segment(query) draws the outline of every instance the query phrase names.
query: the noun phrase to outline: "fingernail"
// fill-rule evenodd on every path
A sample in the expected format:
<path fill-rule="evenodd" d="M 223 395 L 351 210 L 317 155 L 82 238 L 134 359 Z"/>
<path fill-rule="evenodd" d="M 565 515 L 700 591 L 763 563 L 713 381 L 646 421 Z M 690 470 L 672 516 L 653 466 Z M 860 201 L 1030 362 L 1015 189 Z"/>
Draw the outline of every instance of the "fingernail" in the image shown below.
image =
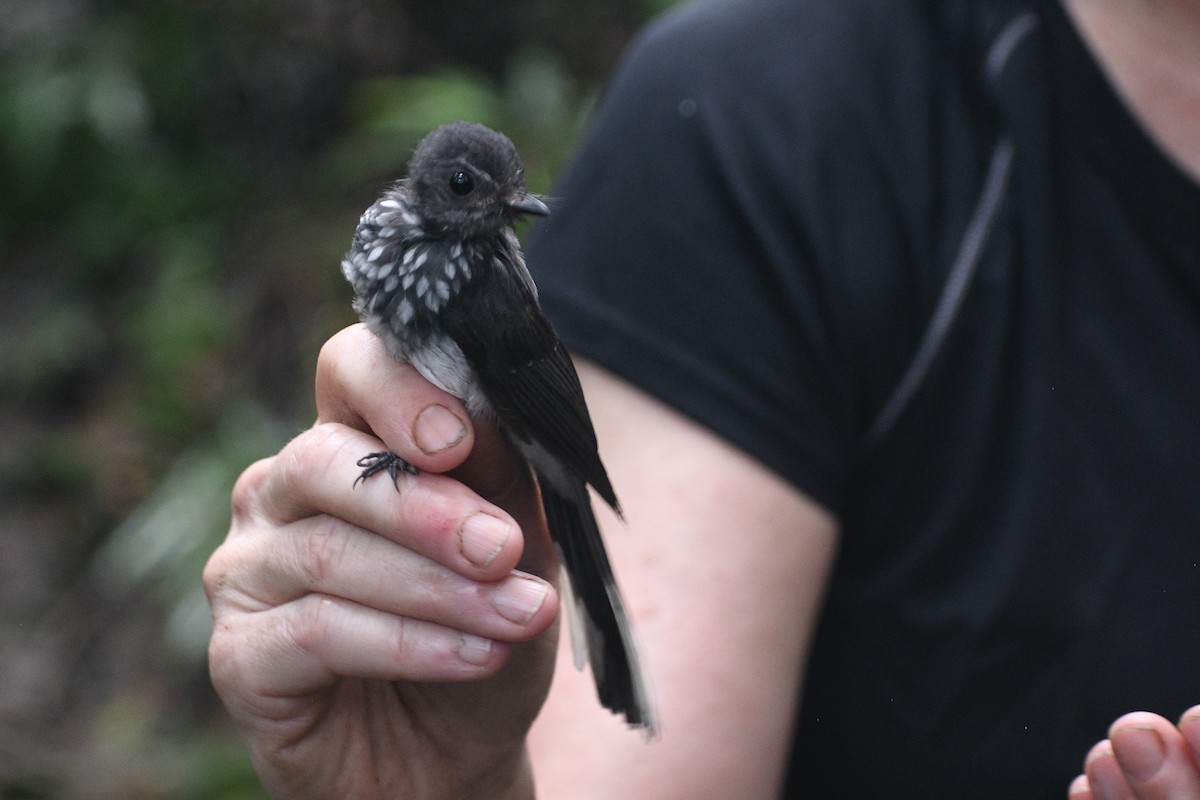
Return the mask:
<path fill-rule="evenodd" d="M 534 614 L 541 608 L 548 591 L 548 586 L 540 581 L 514 576 L 500 584 L 492 593 L 492 603 L 497 612 L 507 620 L 522 625 L 527 624 Z"/>
<path fill-rule="evenodd" d="M 1200 707 L 1194 707 L 1187 710 L 1183 715 L 1179 723 L 1178 727 L 1194 754 L 1200 753 Z"/>
<path fill-rule="evenodd" d="M 439 404 L 432 404 L 421 411 L 414 422 L 414 439 L 419 448 L 428 455 L 436 454 L 458 443 L 466 435 L 466 427 L 462 420 L 447 408 Z"/>
<path fill-rule="evenodd" d="M 1090 768 L 1092 764 L 1102 758 L 1112 758 L 1113 754 L 1110 741 L 1106 739 L 1096 744 L 1087 754 L 1085 766 Z"/>
<path fill-rule="evenodd" d="M 1118 727 L 1110 736 L 1113 746 L 1113 751 L 1123 771 L 1132 779 L 1142 781 L 1154 776 L 1161 768 L 1165 758 L 1165 746 L 1159 734 L 1152 728 L 1135 725 Z"/>
<path fill-rule="evenodd" d="M 459 656 L 464 662 L 480 666 L 487 664 L 492 650 L 493 642 L 488 639 L 470 634 L 461 633 L 462 641 L 459 651 Z"/>
<path fill-rule="evenodd" d="M 481 568 L 487 567 L 504 546 L 511 534 L 511 526 L 506 522 L 490 515 L 481 512 L 468 517 L 460 528 L 459 535 L 460 552 L 474 565 Z"/>

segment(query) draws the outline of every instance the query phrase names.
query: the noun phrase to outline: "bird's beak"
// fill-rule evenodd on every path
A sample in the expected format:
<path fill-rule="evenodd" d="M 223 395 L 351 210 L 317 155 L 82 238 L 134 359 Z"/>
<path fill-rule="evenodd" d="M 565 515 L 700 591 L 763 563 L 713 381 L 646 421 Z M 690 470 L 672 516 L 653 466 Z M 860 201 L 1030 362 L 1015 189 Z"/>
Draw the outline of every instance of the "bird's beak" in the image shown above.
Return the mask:
<path fill-rule="evenodd" d="M 550 211 L 549 207 L 541 200 L 537 197 L 527 192 L 521 192 L 508 200 L 507 206 L 514 211 L 525 214 L 530 214 L 540 216 L 545 216 L 549 215 Z"/>

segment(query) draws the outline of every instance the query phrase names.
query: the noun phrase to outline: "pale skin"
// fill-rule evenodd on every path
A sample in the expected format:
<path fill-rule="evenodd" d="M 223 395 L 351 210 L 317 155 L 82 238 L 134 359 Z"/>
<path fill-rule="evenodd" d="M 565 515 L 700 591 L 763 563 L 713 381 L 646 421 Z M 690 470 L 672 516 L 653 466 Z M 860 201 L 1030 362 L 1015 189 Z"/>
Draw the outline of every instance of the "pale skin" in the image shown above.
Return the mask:
<path fill-rule="evenodd" d="M 470 426 L 460 404 L 391 358 L 365 329 L 357 325 L 334 336 L 322 351 L 317 374 L 318 422 L 275 457 L 250 466 L 235 489 L 234 518 L 228 540 L 212 557 L 205 577 L 217 624 L 210 649 L 214 683 L 244 734 L 266 788 L 281 797 L 533 797 L 533 765 L 538 793 L 545 797 L 768 798 L 777 791 L 808 635 L 836 544 L 836 527 L 828 514 L 755 462 L 629 385 L 587 365 L 581 371 L 608 466 L 631 522 L 627 530 L 609 516 L 602 520 L 654 687 L 664 735 L 650 744 L 598 705 L 589 675 L 577 673 L 563 654 L 545 710 L 524 745 L 553 669 L 556 592 L 549 588 L 537 609 L 516 622 L 496 611 L 495 597 L 509 582 L 558 576 L 528 476 L 490 431 Z M 356 458 L 381 446 L 366 429 L 424 471 L 417 477 L 401 475 L 398 492 L 384 476 L 353 487 Z M 463 522 L 478 512 L 500 521 L 507 537 L 499 547 L 463 547 Z M 463 632 L 494 642 L 463 660 Z M 430 432 L 415 423 L 430 408 L 449 411 Z M 467 553 L 491 557 L 485 567 L 472 563 Z"/>
<path fill-rule="evenodd" d="M 304 798 L 531 796 L 522 736 L 543 700 L 553 656 L 557 596 L 547 580 L 556 578 L 556 563 L 539 520 L 531 481 L 507 450 L 467 424 L 461 405 L 420 378 L 411 367 L 395 362 L 362 326 L 335 335 L 323 350 L 317 376 L 318 423 L 274 457 L 249 466 L 235 486 L 230 536 L 211 558 L 204 575 L 216 622 L 209 653 L 213 682 L 243 733 L 264 785 L 275 797 Z M 401 475 L 395 489 L 386 476 L 354 486 L 356 459 L 381 445 L 367 430 L 382 431 L 389 446 L 425 470 L 419 476 Z M 466 487 L 468 482 L 511 510 L 511 514 Z M 451 479 L 441 473 L 460 466 L 469 453 L 473 460 Z"/>
<path fill-rule="evenodd" d="M 1194 179 L 1200 180 L 1200 77 L 1200 0 L 1063 0 L 1063 5 L 1120 95 L 1149 135 L 1180 168 Z"/>
<path fill-rule="evenodd" d="M 318 422 L 276 456 L 250 466 L 236 486 L 231 532 L 204 574 L 216 621 L 210 652 L 213 681 L 241 730 L 264 784 L 274 796 L 296 798 L 612 798 L 773 798 L 777 792 L 809 639 L 837 544 L 837 524 L 830 514 L 756 462 L 627 383 L 584 363 L 580 368 L 605 459 L 630 521 L 628 527 L 601 513 L 601 520 L 655 692 L 663 736 L 649 744 L 598 705 L 589 675 L 575 672 L 558 640 L 558 572 L 529 476 L 490 429 L 471 425 L 459 403 L 389 357 L 367 331 L 357 325 L 331 338 L 317 369 Z M 1200 3 L 1195 0 L 1066 0 L 1065 5 L 1138 119 L 1186 174 L 1200 175 Z M 1086 757 L 1084 772 L 1069 787 L 1071 800 L 1200 800 L 1200 710 L 1198 706 L 1175 723 L 1142 711 L 1121 717 Z M 357 458 L 387 446 L 423 470 L 418 476 L 400 475 L 398 492 L 384 475 L 353 487 Z"/>

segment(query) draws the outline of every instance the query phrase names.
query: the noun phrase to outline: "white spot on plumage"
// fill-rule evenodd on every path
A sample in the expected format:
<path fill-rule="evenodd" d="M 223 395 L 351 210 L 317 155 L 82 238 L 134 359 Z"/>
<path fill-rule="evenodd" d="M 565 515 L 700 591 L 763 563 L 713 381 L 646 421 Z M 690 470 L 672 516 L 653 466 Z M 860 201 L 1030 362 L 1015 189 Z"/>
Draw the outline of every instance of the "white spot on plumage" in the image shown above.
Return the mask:
<path fill-rule="evenodd" d="M 400 320 L 403 325 L 409 324 L 413 318 L 416 310 L 408 299 L 403 299 L 398 306 L 397 311 Z"/>
<path fill-rule="evenodd" d="M 380 244 L 373 248 L 368 256 L 367 261 L 370 262 L 375 262 L 381 257 L 386 248 L 386 244 Z"/>
<path fill-rule="evenodd" d="M 397 201 L 389 198 L 379 201 L 378 206 L 384 208 L 395 209 L 399 209 L 403 206 Z"/>
<path fill-rule="evenodd" d="M 381 229 L 377 235 L 381 238 L 391 238 L 396 234 L 397 230 L 394 226 L 388 226 Z"/>
<path fill-rule="evenodd" d="M 412 226 L 418 226 L 420 223 L 420 218 L 415 214 L 410 211 L 406 211 L 402 214 L 401 218 L 405 224 Z"/>
<path fill-rule="evenodd" d="M 443 281 L 437 281 L 435 285 L 435 291 L 442 302 L 448 301 L 450 297 L 450 288 L 449 284 Z"/>
<path fill-rule="evenodd" d="M 402 275 L 402 287 L 405 291 L 411 288 L 416 279 L 416 274 L 410 271 Z"/>
<path fill-rule="evenodd" d="M 416 288 L 418 296 L 423 297 L 427 294 L 429 287 L 429 282 L 428 277 L 422 276 L 417 283 Z"/>
<path fill-rule="evenodd" d="M 384 290 L 387 294 L 395 291 L 399 283 L 399 279 L 397 275 L 393 274 L 388 276 L 384 284 Z"/>
<path fill-rule="evenodd" d="M 458 268 L 456 260 L 452 259 L 447 262 L 445 269 L 447 279 L 452 281 L 456 276 Z"/>

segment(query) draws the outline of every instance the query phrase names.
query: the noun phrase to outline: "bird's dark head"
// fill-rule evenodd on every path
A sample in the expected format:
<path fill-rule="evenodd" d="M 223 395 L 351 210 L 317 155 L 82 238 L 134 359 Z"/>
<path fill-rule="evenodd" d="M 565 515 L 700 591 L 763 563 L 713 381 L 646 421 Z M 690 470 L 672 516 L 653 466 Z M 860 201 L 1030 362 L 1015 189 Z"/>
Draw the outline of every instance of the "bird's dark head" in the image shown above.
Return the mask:
<path fill-rule="evenodd" d="M 426 224 L 439 230 L 465 236 L 494 234 L 511 225 L 515 217 L 524 214 L 546 215 L 548 210 L 544 203 L 526 190 L 521 162 L 515 147 L 506 136 L 482 125 L 466 122 L 456 122 L 436 128 L 419 143 L 410 163 L 408 181 L 413 194 L 414 209 Z"/>

